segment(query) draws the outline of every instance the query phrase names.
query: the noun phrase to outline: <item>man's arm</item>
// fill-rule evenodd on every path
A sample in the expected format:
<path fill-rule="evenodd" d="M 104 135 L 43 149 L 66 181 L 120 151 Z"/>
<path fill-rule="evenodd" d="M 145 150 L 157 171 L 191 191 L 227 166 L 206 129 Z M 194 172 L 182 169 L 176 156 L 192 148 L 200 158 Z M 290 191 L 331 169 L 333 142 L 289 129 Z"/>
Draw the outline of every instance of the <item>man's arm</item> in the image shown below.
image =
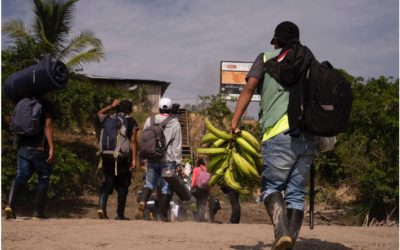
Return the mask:
<path fill-rule="evenodd" d="M 47 162 L 51 163 L 53 159 L 54 145 L 53 138 L 53 134 L 52 119 L 50 118 L 46 118 L 45 121 L 45 126 L 44 130 L 45 136 L 47 140 L 49 147 L 49 155 L 47 161 Z"/>
<path fill-rule="evenodd" d="M 113 100 L 112 104 L 105 107 L 99 110 L 97 113 L 98 118 L 101 120 L 101 119 L 106 112 L 118 106 L 120 102 L 120 100 L 118 99 L 114 99 L 116 100 Z"/>
<path fill-rule="evenodd" d="M 131 137 L 130 140 L 132 152 L 132 161 L 130 167 L 130 171 L 134 171 L 132 170 L 136 167 L 137 155 L 137 129 L 132 129 Z"/>
<path fill-rule="evenodd" d="M 247 108 L 249 103 L 250 103 L 251 99 L 259 81 L 258 80 L 258 79 L 254 77 L 250 77 L 247 81 L 247 82 L 238 99 L 233 117 L 231 123 L 229 127 L 230 132 L 234 132 L 234 131 L 238 126 L 238 124 L 244 112 Z"/>

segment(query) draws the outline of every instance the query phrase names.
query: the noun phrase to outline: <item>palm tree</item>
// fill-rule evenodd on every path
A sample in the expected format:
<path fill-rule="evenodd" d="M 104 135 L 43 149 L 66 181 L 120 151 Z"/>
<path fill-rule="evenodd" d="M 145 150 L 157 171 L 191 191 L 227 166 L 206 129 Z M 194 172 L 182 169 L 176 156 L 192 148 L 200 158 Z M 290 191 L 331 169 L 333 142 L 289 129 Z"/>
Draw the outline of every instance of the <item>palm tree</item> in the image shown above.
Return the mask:
<path fill-rule="evenodd" d="M 68 38 L 71 27 L 71 22 L 74 10 L 74 6 L 78 0 L 34 0 L 34 4 L 33 8 L 34 14 L 34 19 L 30 30 L 20 19 L 7 22 L 3 25 L 3 30 L 10 38 L 20 42 L 28 42 L 33 41 L 40 50 L 41 54 L 51 54 L 56 58 L 64 62 L 69 69 L 82 66 L 83 64 L 93 62 L 100 62 L 104 57 L 102 42 L 90 31 L 84 31 L 72 38 Z"/>

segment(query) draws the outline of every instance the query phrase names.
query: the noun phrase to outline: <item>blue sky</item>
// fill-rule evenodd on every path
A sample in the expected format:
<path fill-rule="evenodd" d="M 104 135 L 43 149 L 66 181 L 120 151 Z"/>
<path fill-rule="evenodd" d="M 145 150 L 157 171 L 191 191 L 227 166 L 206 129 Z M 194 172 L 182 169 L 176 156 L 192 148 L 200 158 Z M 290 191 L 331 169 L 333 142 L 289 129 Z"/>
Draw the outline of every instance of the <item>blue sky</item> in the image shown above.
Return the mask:
<path fill-rule="evenodd" d="M 94 63 L 84 66 L 84 73 L 107 76 L 170 81 L 171 84 L 165 95 L 181 103 L 196 103 L 198 95 L 218 94 L 220 60 L 253 61 L 259 52 L 272 48 L 269 43 L 276 25 L 285 20 L 293 21 L 300 27 L 300 40 L 311 49 L 319 60 L 329 60 L 335 67 L 344 69 L 354 76 L 370 77 L 389 76 L 399 77 L 399 2 L 395 0 L 335 0 L 284 0 L 280 1 L 260 0 L 193 0 L 189 1 L 181 0 L 80 0 L 77 4 L 72 33 L 76 34 L 87 29 L 92 30 L 104 43 L 106 58 L 99 64 Z M 12 19 L 21 18 L 28 24 L 32 21 L 32 0 L 2 0 L 2 22 Z M 2 37 L 2 47 L 7 40 L 6 36 Z"/>

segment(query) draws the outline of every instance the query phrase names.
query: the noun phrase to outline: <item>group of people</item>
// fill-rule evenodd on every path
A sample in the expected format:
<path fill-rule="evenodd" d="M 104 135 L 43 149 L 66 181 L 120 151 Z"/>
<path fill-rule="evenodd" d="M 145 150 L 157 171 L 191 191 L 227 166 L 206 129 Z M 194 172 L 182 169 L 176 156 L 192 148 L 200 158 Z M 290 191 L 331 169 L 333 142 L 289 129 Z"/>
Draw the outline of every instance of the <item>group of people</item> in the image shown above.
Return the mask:
<path fill-rule="evenodd" d="M 251 100 L 253 94 L 258 90 L 261 95 L 261 105 L 260 120 L 262 139 L 262 154 L 263 166 L 261 184 L 261 199 L 271 220 L 274 227 L 275 238 L 274 249 L 288 249 L 292 248 L 298 236 L 304 215 L 304 205 L 305 187 L 311 163 L 317 154 L 314 135 L 298 127 L 292 127 L 290 114 L 297 111 L 290 105 L 291 89 L 283 86 L 279 83 L 268 73 L 269 67 L 268 61 L 273 58 L 275 63 L 279 63 L 284 60 L 287 53 L 281 53 L 283 48 L 291 48 L 295 46 L 300 46 L 299 29 L 293 22 L 285 21 L 278 25 L 270 42 L 274 49 L 258 55 L 246 77 L 246 84 L 238 99 L 229 129 L 230 133 L 235 133 L 240 124 L 241 118 Z M 25 184 L 35 170 L 38 174 L 39 180 L 36 199 L 34 218 L 44 218 L 44 204 L 51 171 L 51 162 L 53 158 L 53 144 L 52 121 L 54 117 L 49 106 L 44 105 L 44 111 L 42 117 L 43 129 L 39 135 L 31 138 L 20 138 L 18 152 L 17 175 L 11 186 L 8 204 L 4 211 L 7 218 L 15 218 L 14 210 L 15 196 L 21 186 Z M 159 207 L 160 220 L 168 221 L 168 210 L 172 195 L 172 191 L 168 184 L 162 177 L 165 171 L 175 171 L 177 165 L 182 159 L 182 151 L 181 128 L 177 119 L 173 118 L 170 111 L 172 106 L 171 100 L 163 97 L 160 102 L 160 114 L 148 118 L 144 125 L 144 129 L 154 123 L 162 123 L 167 120 L 163 127 L 167 149 L 165 155 L 157 160 L 147 159 L 146 179 L 135 218 L 143 218 L 146 205 L 153 191 L 160 187 Z M 138 159 L 136 135 L 139 127 L 136 121 L 128 118 L 127 132 L 131 145 L 131 156 L 119 159 L 103 157 L 102 166 L 105 178 L 101 188 L 98 214 L 100 218 L 107 218 L 106 208 L 108 196 L 115 188 L 118 192 L 117 220 L 127 220 L 124 214 L 125 204 L 132 173 Z M 132 104 L 127 101 L 114 100 L 112 104 L 100 110 L 97 114 L 99 119 L 104 123 L 109 117 L 104 114 L 113 109 L 118 113 L 129 114 L 132 110 Z M 223 191 L 227 193 L 234 211 L 231 218 L 231 223 L 240 223 L 240 206 L 238 200 L 239 194 L 228 187 L 220 187 Z M 193 193 L 197 197 L 200 220 L 204 219 L 206 199 L 208 190 L 197 189 L 192 180 Z M 198 169 L 194 171 L 194 175 L 204 167 L 206 162 L 200 161 Z M 218 206 L 212 205 L 213 213 L 218 210 Z M 299 61 L 303 58 L 294 58 Z"/>

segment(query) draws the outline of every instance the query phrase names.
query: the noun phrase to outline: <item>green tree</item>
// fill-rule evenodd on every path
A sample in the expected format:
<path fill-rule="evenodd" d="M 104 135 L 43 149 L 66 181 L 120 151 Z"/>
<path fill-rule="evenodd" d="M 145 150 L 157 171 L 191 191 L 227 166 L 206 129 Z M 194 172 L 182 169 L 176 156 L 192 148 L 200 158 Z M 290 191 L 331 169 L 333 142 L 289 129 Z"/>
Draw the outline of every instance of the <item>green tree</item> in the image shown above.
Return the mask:
<path fill-rule="evenodd" d="M 199 112 L 200 112 L 207 116 L 214 122 L 220 126 L 221 128 L 225 127 L 224 123 L 225 119 L 231 120 L 232 113 L 228 107 L 227 108 L 226 100 L 223 99 L 222 96 L 218 95 L 211 95 L 209 96 L 199 96 L 201 102 L 199 106 Z"/>
<path fill-rule="evenodd" d="M 399 188 L 398 184 L 399 168 L 398 148 L 399 142 L 399 123 L 398 119 L 399 109 L 398 97 L 399 89 L 399 81 L 383 77 L 376 79 L 372 78 L 365 81 L 361 78 L 355 78 L 347 75 L 352 84 L 354 98 L 349 129 L 344 133 L 339 135 L 335 151 L 322 154 L 317 160 L 316 163 L 321 179 L 332 185 L 337 186 L 345 182 L 357 191 L 357 211 L 361 218 L 368 214 L 370 219 L 374 218 L 379 220 L 386 219 L 390 215 L 394 218 L 398 218 Z"/>
<path fill-rule="evenodd" d="M 45 54 L 50 54 L 59 60 L 65 62 L 68 68 L 72 69 L 86 63 L 93 62 L 99 62 L 104 56 L 103 48 L 101 40 L 96 37 L 92 31 L 83 31 L 75 37 L 69 38 L 75 3 L 79 0 L 34 0 L 33 10 L 34 14 L 34 20 L 29 29 L 21 19 L 8 21 L 3 26 L 3 31 L 11 38 L 20 43 L 30 47 L 31 56 L 38 61 Z"/>

